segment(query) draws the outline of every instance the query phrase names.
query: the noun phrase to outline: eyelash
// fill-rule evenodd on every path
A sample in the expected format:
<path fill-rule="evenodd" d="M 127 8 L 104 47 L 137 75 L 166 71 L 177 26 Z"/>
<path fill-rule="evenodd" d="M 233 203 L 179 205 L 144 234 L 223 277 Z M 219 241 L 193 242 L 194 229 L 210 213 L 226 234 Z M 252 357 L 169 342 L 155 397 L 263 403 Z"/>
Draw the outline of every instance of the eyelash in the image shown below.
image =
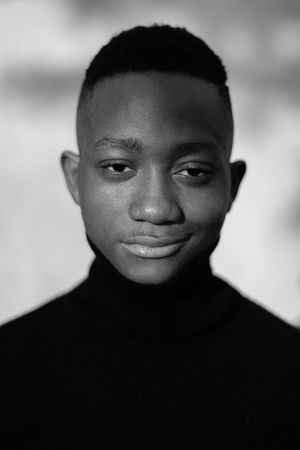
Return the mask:
<path fill-rule="evenodd" d="M 195 167 L 195 165 L 189 167 L 188 166 L 173 174 L 177 175 L 191 179 L 193 179 L 206 178 L 212 174 L 212 170 L 208 169 L 204 169 L 199 167 Z M 118 161 L 111 163 L 101 164 L 100 167 L 109 173 L 109 175 L 115 176 L 118 177 L 122 176 L 124 174 L 129 174 L 129 173 L 134 171 L 134 169 L 131 169 L 129 165 L 128 165 L 123 162 L 119 162 Z M 180 172 L 187 171 L 189 170 L 197 170 L 201 172 L 201 176 L 180 175 Z M 129 168 L 131 170 L 123 171 L 117 171 L 109 170 L 108 168 L 115 166 L 121 166 L 125 168 Z"/>
<path fill-rule="evenodd" d="M 210 174 L 211 172 L 207 170 L 203 170 L 203 169 L 199 167 L 195 167 L 194 166 L 190 167 L 187 167 L 179 171 L 179 173 L 175 173 L 179 175 L 179 176 L 190 178 L 201 178 L 202 176 L 206 176 Z M 189 171 L 190 170 L 194 170 L 198 171 L 203 175 L 199 176 L 195 175 L 197 176 L 182 175 L 182 174 L 180 175 L 180 172 L 187 171 Z"/>
<path fill-rule="evenodd" d="M 121 172 L 116 172 L 109 170 L 108 171 L 108 167 L 119 166 L 128 167 L 126 168 L 130 167 L 125 164 L 120 162 L 121 163 L 117 162 L 114 162 L 116 163 L 104 164 L 106 165 L 102 165 L 100 166 L 109 172 L 109 173 L 119 175 L 122 173 L 128 173 L 128 171 L 124 172 L 125 171 Z"/>

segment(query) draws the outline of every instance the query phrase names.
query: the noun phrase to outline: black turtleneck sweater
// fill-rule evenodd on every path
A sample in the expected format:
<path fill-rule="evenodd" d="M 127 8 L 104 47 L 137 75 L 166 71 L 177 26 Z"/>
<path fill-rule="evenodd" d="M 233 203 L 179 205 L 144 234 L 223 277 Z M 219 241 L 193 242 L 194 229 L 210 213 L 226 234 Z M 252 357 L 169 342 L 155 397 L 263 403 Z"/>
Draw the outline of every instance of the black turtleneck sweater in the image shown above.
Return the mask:
<path fill-rule="evenodd" d="M 141 286 L 126 279 L 116 271 L 99 252 L 87 278 L 72 290 L 37 309 L 0 327 L 0 450 L 124 450 L 221 450 L 300 449 L 300 332 L 244 297 L 225 282 L 212 274 L 208 261 L 196 265 L 173 283 L 159 287 Z"/>

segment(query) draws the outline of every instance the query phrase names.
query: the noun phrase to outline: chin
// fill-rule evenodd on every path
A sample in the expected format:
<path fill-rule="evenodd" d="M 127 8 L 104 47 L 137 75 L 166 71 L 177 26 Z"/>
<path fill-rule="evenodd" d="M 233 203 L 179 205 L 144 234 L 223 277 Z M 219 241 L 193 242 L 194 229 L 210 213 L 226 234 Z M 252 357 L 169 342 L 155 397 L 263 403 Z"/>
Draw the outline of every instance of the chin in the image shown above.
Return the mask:
<path fill-rule="evenodd" d="M 121 271 L 122 275 L 131 281 L 137 283 L 145 285 L 162 285 L 171 281 L 175 278 L 178 271 L 175 270 L 166 263 L 161 263 L 156 265 L 154 264 L 149 264 L 146 268 L 144 264 L 134 268 L 127 268 Z"/>

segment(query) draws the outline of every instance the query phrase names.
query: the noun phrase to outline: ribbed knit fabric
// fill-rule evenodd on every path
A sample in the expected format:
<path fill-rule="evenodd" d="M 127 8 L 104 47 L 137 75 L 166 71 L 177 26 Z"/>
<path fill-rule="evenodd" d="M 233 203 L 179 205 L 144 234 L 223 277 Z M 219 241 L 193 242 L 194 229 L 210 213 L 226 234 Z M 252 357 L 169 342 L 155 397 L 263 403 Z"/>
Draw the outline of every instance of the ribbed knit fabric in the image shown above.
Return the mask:
<path fill-rule="evenodd" d="M 244 297 L 222 280 L 212 274 L 208 259 L 197 264 L 174 282 L 162 287 L 145 287 L 129 281 L 120 275 L 101 254 L 97 254 L 87 278 L 74 289 L 26 315 L 0 327 L 0 450 L 124 450 L 219 450 L 224 449 L 239 450 L 300 449 L 300 339 L 298 331 Z"/>

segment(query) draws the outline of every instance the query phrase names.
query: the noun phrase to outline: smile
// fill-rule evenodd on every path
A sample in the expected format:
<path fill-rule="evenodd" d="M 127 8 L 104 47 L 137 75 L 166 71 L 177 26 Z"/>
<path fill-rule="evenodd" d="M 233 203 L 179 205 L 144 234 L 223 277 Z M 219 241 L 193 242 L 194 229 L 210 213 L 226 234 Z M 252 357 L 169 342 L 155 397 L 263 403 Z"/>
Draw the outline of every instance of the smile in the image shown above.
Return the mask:
<path fill-rule="evenodd" d="M 171 241 L 167 239 L 161 239 L 149 237 L 144 237 L 140 238 L 137 238 L 132 241 L 128 242 L 122 244 L 129 252 L 136 256 L 143 258 L 155 259 L 160 258 L 164 258 L 172 255 L 176 253 L 183 245 L 186 240 L 187 239 L 183 239 L 175 241 Z"/>

